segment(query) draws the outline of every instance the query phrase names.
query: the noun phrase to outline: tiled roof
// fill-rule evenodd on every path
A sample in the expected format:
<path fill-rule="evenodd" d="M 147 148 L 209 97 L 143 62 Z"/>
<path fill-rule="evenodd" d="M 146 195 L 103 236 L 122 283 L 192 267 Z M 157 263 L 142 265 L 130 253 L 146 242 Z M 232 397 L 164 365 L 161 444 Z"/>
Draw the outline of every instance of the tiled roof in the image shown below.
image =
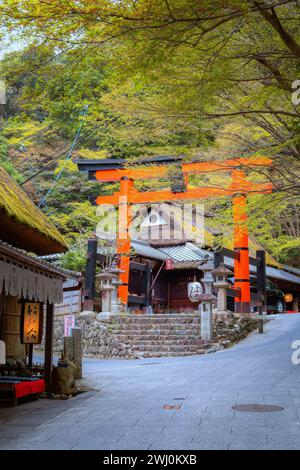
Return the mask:
<path fill-rule="evenodd" d="M 162 249 L 155 248 L 150 246 L 147 242 L 136 241 L 132 241 L 131 243 L 131 247 L 135 252 L 137 255 L 152 259 L 159 260 L 163 261 L 167 259 L 168 257 L 166 253 L 164 253 Z"/>
<path fill-rule="evenodd" d="M 281 280 L 293 283 L 300 284 L 300 277 L 285 270 L 267 266 L 266 269 L 266 273 L 267 277 L 274 279 Z M 234 260 L 230 258 L 225 256 L 224 261 L 225 265 L 231 268 L 234 266 Z M 250 273 L 256 273 L 256 267 L 250 264 Z"/>
<path fill-rule="evenodd" d="M 205 259 L 213 260 L 213 253 L 210 251 L 202 249 L 190 242 L 182 245 L 157 248 L 151 247 L 147 242 L 133 241 L 131 245 L 137 254 L 152 259 L 161 260 L 172 259 L 174 263 L 173 267 L 175 270 L 177 266 L 182 269 L 186 267 L 197 267 L 197 261 L 200 265 Z M 285 270 L 266 266 L 266 273 L 267 277 L 274 279 L 282 280 L 298 284 L 300 284 L 300 275 L 298 276 Z M 234 260 L 225 256 L 224 258 L 224 262 L 227 267 L 233 268 L 234 264 Z M 250 264 L 250 272 L 254 274 L 256 273 L 256 267 Z M 300 271 L 295 268 L 295 272 Z"/>
<path fill-rule="evenodd" d="M 177 246 L 163 247 L 159 250 L 167 255 L 167 256 L 175 261 L 181 262 L 182 261 L 201 261 L 208 257 L 212 259 L 212 253 L 206 250 L 204 250 L 189 242 L 185 243 L 187 244 Z"/>

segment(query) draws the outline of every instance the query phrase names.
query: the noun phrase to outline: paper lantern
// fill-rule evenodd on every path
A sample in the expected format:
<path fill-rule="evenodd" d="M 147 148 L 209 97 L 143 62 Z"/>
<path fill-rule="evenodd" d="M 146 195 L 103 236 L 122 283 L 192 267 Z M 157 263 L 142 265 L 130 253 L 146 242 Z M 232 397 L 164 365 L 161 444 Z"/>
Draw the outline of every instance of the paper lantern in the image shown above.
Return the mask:
<path fill-rule="evenodd" d="M 43 314 L 42 303 L 36 302 L 22 302 L 21 328 L 21 344 L 40 344 L 42 340 L 43 326 Z"/>
<path fill-rule="evenodd" d="M 293 301 L 293 295 L 290 293 L 288 293 L 284 295 L 284 298 L 287 303 L 288 301 L 288 303 Z"/>
<path fill-rule="evenodd" d="M 188 283 L 188 295 L 189 299 L 193 302 L 198 302 L 200 301 L 200 297 L 203 292 L 202 286 L 200 282 L 195 282 L 197 281 Z"/>

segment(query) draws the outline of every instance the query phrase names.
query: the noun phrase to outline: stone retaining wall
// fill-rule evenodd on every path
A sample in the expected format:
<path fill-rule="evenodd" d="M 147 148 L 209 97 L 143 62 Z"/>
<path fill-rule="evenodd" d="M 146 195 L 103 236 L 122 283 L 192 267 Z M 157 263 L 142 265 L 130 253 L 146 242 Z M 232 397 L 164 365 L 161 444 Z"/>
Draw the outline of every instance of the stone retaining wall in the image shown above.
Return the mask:
<path fill-rule="evenodd" d="M 128 341 L 122 341 L 124 335 L 120 335 L 114 334 L 118 317 L 113 317 L 109 320 L 97 321 L 94 314 L 77 316 L 76 320 L 77 326 L 82 329 L 83 345 L 83 354 L 85 357 L 133 359 L 143 356 L 141 349 L 137 348 Z M 215 352 L 231 346 L 234 343 L 244 338 L 257 327 L 257 319 L 250 317 L 233 317 L 226 321 L 222 319 L 214 318 L 214 339 L 201 349 L 193 352 L 194 354 Z M 56 316 L 54 323 L 54 354 L 60 354 L 63 349 L 64 321 L 64 316 Z M 200 324 L 199 317 L 195 315 L 195 322 L 182 315 L 182 323 L 189 321 L 193 329 L 191 333 L 189 331 L 185 332 L 187 344 L 191 343 L 189 336 L 192 333 L 200 336 Z M 136 323 L 138 328 L 140 322 L 137 316 Z M 155 321 L 155 314 L 152 319 L 150 317 L 148 321 Z M 43 344 L 37 347 L 43 350 Z M 143 324 L 148 319 L 144 317 Z M 172 343 L 172 336 L 168 337 Z"/>
<path fill-rule="evenodd" d="M 76 321 L 77 326 L 82 329 L 83 347 L 83 354 L 85 357 L 110 358 L 134 359 L 138 357 L 133 351 L 131 347 L 120 342 L 111 334 L 110 329 L 109 322 L 100 322 L 91 316 L 77 316 Z M 56 316 L 54 322 L 54 341 L 53 352 L 60 355 L 63 348 L 64 324 L 64 316 Z M 44 343 L 37 348 L 44 351 Z"/>

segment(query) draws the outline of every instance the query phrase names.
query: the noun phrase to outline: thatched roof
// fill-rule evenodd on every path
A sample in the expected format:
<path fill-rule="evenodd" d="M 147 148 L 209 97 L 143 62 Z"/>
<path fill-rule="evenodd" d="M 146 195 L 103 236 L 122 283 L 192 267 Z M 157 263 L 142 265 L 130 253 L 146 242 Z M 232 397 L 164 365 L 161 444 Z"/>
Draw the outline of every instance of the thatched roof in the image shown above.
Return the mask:
<path fill-rule="evenodd" d="M 160 211 L 162 218 L 168 221 L 170 217 L 169 212 L 171 213 L 174 221 L 174 226 L 175 234 L 174 238 L 166 237 L 163 226 L 158 225 L 150 227 L 150 232 L 148 226 L 140 227 L 139 236 L 143 240 L 147 240 L 151 245 L 156 247 L 173 246 L 184 244 L 187 241 L 195 241 L 204 248 L 210 249 L 213 247 L 215 240 L 214 234 L 218 232 L 213 226 L 209 218 L 205 217 L 200 223 L 199 227 L 194 223 L 191 211 L 186 211 L 184 215 L 184 225 L 182 222 L 182 204 L 168 204 L 166 203 L 160 206 Z M 234 247 L 232 230 L 226 224 L 225 220 L 222 229 L 223 234 L 222 241 L 224 248 L 232 250 Z M 256 250 L 263 249 L 258 241 L 250 233 L 249 238 L 249 253 L 251 257 L 256 257 Z M 266 261 L 269 266 L 280 267 L 280 263 L 266 251 Z M 166 233 L 169 233 L 169 225 L 166 225 Z"/>
<path fill-rule="evenodd" d="M 27 195 L 11 178 L 0 165 L 0 238 L 14 246 L 40 255 L 44 255 L 59 252 L 63 252 L 67 250 L 67 244 L 64 238 L 50 221 L 35 204 L 31 201 Z"/>

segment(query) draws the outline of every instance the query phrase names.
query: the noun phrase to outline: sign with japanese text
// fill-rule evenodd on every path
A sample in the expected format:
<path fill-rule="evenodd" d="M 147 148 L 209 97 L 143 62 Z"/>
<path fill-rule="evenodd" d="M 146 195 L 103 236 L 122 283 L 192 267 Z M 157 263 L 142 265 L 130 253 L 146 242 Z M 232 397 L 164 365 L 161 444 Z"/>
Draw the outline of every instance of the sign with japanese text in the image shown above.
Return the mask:
<path fill-rule="evenodd" d="M 173 260 L 171 259 L 167 259 L 166 262 L 166 269 L 169 270 L 173 269 Z"/>
<path fill-rule="evenodd" d="M 75 315 L 65 315 L 64 320 L 64 336 L 71 336 L 71 331 L 75 326 Z"/>
<path fill-rule="evenodd" d="M 40 344 L 42 339 L 43 313 L 42 304 L 38 302 L 25 302 L 22 304 L 22 308 L 21 339 L 22 344 Z"/>

